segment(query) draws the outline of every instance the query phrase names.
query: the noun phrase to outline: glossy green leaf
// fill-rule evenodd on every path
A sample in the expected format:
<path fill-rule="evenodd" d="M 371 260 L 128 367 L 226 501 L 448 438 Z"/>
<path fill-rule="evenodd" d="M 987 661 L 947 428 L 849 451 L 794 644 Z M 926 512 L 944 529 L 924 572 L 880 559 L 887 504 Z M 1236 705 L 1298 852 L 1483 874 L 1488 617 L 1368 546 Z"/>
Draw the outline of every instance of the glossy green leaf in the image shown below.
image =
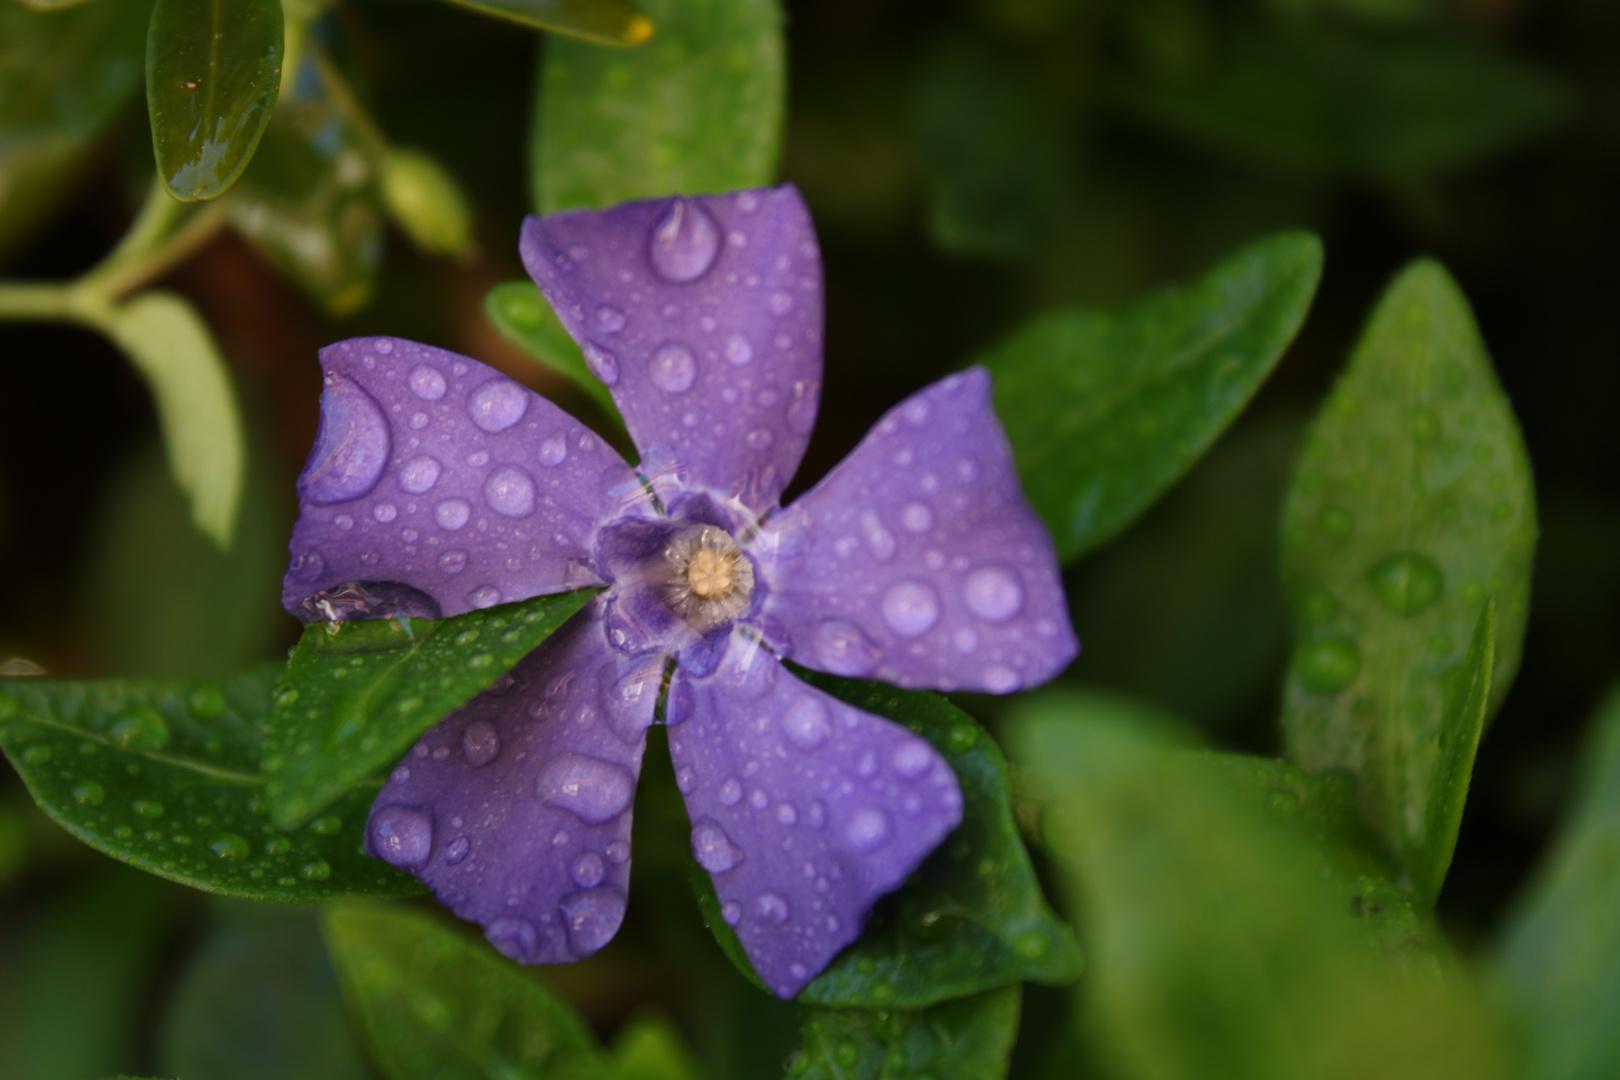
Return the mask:
<path fill-rule="evenodd" d="M 387 1080 L 487 1080 L 498 1077 L 544 1077 L 548 1080 L 606 1080 L 610 1070 L 587 1027 L 569 1004 L 531 972 L 499 956 L 485 943 L 429 914 L 403 907 L 335 906 L 323 912 L 322 930 L 345 997 L 369 1040 L 373 1062 Z"/>
<path fill-rule="evenodd" d="M 807 1008 L 801 1011 L 804 1045 L 790 1061 L 786 1075 L 807 1080 L 886 1080 L 903 1077 L 929 1077 L 938 1080 L 999 1080 L 1006 1075 L 1019 1024 L 1021 987 L 1014 985 L 917 1011 Z"/>
<path fill-rule="evenodd" d="M 473 612 L 440 621 L 406 618 L 308 624 L 286 668 L 265 727 L 266 798 L 272 820 L 286 829 L 302 825 L 380 769 L 394 765 L 416 737 L 501 677 L 592 598 L 595 590 L 581 590 Z"/>
<path fill-rule="evenodd" d="M 367 1080 L 370 1074 L 345 1018 L 339 991 L 311 911 L 274 909 L 232 913 L 204 939 L 199 951 L 189 960 L 163 1018 L 162 1059 L 166 1075 L 193 1080 Z"/>
<path fill-rule="evenodd" d="M 670 195 L 719 192 L 768 184 L 775 178 L 784 113 L 785 85 L 781 17 L 777 0 L 649 0 L 646 9 L 659 30 L 649 43 L 632 51 L 605 50 L 559 37 L 546 40 L 531 147 L 531 179 L 536 205 L 543 214 L 576 206 L 603 207 L 625 201 Z"/>
<path fill-rule="evenodd" d="M 423 152 L 407 148 L 392 147 L 386 154 L 382 177 L 383 201 L 391 217 L 420 249 L 433 254 L 460 255 L 468 253 L 473 242 L 471 211 L 459 186 L 442 165 Z"/>
<path fill-rule="evenodd" d="M 1575 100 L 1572 89 L 1555 74 L 1470 43 L 1460 36 L 1399 36 L 1312 32 L 1296 27 L 1291 33 L 1270 29 L 1237 34 L 1201 71 L 1184 78 L 1136 85 L 1120 98 L 1138 117 L 1181 139 L 1258 162 L 1311 172 L 1397 179 L 1461 170 L 1545 133 L 1569 117 Z"/>
<path fill-rule="evenodd" d="M 655 34 L 654 24 L 629 0 L 450 0 L 474 10 L 534 28 L 570 36 L 600 45 L 638 46 Z"/>
<path fill-rule="evenodd" d="M 16 4 L 0 4 L 0 259 L 46 224 L 55 208 L 77 190 L 78 165 L 92 148 L 96 136 L 140 87 L 149 4 L 140 0 L 88 4 L 77 10 L 41 15 Z"/>
<path fill-rule="evenodd" d="M 848 704 L 902 724 L 924 737 L 943 755 L 956 774 L 964 797 L 963 822 L 901 889 L 878 902 L 861 937 L 800 993 L 799 1002 L 826 1006 L 916 1009 L 1024 980 L 1056 985 L 1071 983 L 1081 972 L 1080 952 L 1071 931 L 1048 907 L 1018 832 L 1009 801 L 1007 766 L 994 742 L 973 719 L 938 695 L 798 670 L 800 677 Z"/>
<path fill-rule="evenodd" d="M 1524 629 L 1536 528 L 1531 474 L 1521 437 L 1465 301 L 1443 267 L 1423 260 L 1400 273 L 1381 298 L 1348 366 L 1308 435 L 1284 512 L 1281 569 L 1296 623 L 1295 653 L 1284 691 L 1284 729 L 1292 759 L 1311 770 L 1350 769 L 1367 818 L 1431 902 L 1449 858 L 1450 842 L 1430 838 L 1431 826 L 1458 809 L 1450 801 L 1467 787 L 1450 758 L 1468 738 L 1466 716 L 1451 722 L 1448 708 L 1461 706 L 1455 687 L 1472 679 L 1469 651 L 1486 598 L 1494 599 L 1489 706 L 1499 705 L 1517 669 Z"/>
<path fill-rule="evenodd" d="M 1051 530 L 1060 559 L 1068 562 L 1117 534 L 1192 465 L 1244 406 L 1287 348 L 1309 309 L 1321 271 L 1321 244 L 1313 235 L 1284 232 L 1237 253 L 1190 287 L 1156 295 L 1118 315 L 1084 312 L 1060 312 L 1036 320 L 979 358 L 995 376 L 995 404 L 1013 447 L 1026 496 Z"/>
<path fill-rule="evenodd" d="M 253 163 L 223 203 L 229 220 L 269 260 L 332 313 L 340 316 L 358 309 L 370 298 L 381 260 L 383 213 L 378 169 L 372 151 L 352 117 L 338 106 L 330 72 L 313 56 L 305 56 L 295 78 L 288 81 Z"/>
<path fill-rule="evenodd" d="M 1584 770 L 1571 811 L 1543 865 L 1509 921 L 1497 965 L 1497 992 L 1519 1021 L 1526 1049 L 1525 1080 L 1600 1080 L 1620 1075 L 1620 970 L 1620 798 L 1620 693 L 1612 692 L 1597 714 L 1584 758 Z"/>
<path fill-rule="evenodd" d="M 112 310 L 101 325 L 139 371 L 153 394 L 172 476 L 190 500 L 192 520 L 200 531 L 223 549 L 231 547 L 238 516 L 245 465 L 245 437 L 229 374 L 206 325 L 187 301 L 172 293 L 149 291 Z"/>
<path fill-rule="evenodd" d="M 0 745 L 37 802 L 59 825 L 90 846 L 146 871 L 209 892 L 256 900 L 306 904 L 359 893 L 384 898 L 422 892 L 417 880 L 360 853 L 359 836 L 375 790 L 353 791 L 307 828 L 285 833 L 268 822 L 259 769 L 260 727 L 270 711 L 271 691 L 282 670 L 276 665 L 244 673 L 220 685 L 116 681 L 10 681 L 0 692 Z"/>
<path fill-rule="evenodd" d="M 218 198 L 237 181 L 253 156 L 271 118 L 280 86 L 285 28 L 280 0 L 155 0 L 146 53 L 147 99 L 158 174 L 171 196 L 185 203 Z"/>
<path fill-rule="evenodd" d="M 1271 817 L 1225 768 L 1210 768 L 1210 759 L 1168 747 L 1142 724 L 1092 714 L 1071 700 L 1025 703 L 1008 722 L 1015 756 L 1026 768 L 1032 794 L 1046 802 L 1045 836 L 1069 881 L 1090 965 L 1078 1009 L 1082 1036 L 1119 1078 L 1241 1077 L 1252 1080 L 1384 1078 L 1502 1080 L 1510 1073 L 1500 1025 L 1462 969 L 1393 963 L 1385 952 L 1368 947 L 1365 933 L 1306 834 Z"/>
<path fill-rule="evenodd" d="M 548 368 L 569 380 L 586 393 L 601 410 L 622 428 L 622 421 L 608 387 L 588 371 L 579 346 L 565 330 L 539 290 L 530 280 L 503 282 L 486 293 L 484 302 L 486 315 L 502 337 Z"/>
<path fill-rule="evenodd" d="M 703 1080 L 703 1076 L 676 1027 L 663 1014 L 643 1014 L 628 1021 L 613 1040 L 612 1055 L 615 1080 Z"/>

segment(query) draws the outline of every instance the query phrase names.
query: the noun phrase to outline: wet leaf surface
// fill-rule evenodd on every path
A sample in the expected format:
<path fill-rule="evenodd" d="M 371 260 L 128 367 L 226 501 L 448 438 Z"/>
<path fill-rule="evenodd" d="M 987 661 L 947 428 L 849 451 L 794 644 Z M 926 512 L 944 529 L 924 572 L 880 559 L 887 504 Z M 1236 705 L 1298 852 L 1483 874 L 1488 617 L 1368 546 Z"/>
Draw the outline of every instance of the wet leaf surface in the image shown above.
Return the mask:
<path fill-rule="evenodd" d="M 1005 1075 L 1018 1029 L 1021 989 L 1015 985 L 975 996 L 954 1000 L 920 1011 L 805 1008 L 801 1011 L 804 1046 L 789 1062 L 787 1077 L 809 1080 L 888 1080 L 900 1077 L 931 1077 L 937 1080 L 998 1080 Z"/>

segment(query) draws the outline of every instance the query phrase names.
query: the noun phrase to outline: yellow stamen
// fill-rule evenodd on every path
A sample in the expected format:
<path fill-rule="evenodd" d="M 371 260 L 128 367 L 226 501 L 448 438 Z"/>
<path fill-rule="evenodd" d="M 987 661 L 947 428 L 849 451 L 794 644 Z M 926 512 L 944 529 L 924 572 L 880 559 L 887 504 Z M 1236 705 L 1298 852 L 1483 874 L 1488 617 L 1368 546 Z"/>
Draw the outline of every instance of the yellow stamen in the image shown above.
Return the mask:
<path fill-rule="evenodd" d="M 688 585 L 693 595 L 702 598 L 707 598 L 725 594 L 732 589 L 734 581 L 733 573 L 735 558 L 729 554 L 709 548 L 700 548 L 693 556 L 687 568 Z"/>

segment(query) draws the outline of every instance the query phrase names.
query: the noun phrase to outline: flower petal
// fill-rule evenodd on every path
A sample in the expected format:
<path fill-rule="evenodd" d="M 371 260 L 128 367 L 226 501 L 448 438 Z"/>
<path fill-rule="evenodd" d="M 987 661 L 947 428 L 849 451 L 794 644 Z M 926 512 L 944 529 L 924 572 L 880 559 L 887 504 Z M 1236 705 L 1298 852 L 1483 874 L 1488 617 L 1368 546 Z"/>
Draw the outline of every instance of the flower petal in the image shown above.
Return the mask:
<path fill-rule="evenodd" d="M 628 883 L 633 794 L 662 678 L 662 661 L 629 662 L 607 645 L 594 603 L 517 666 L 506 678 L 431 729 L 394 772 L 374 803 L 366 831 L 366 852 L 419 876 L 456 915 L 480 923 L 494 946 L 513 959 L 529 964 L 568 963 L 596 952 L 614 935 L 623 917 Z"/>
<path fill-rule="evenodd" d="M 672 457 L 689 469 L 692 482 L 726 497 L 735 495 L 756 512 L 773 504 L 796 470 L 814 424 L 822 374 L 822 284 L 819 251 L 807 209 L 795 187 L 625 204 L 606 211 L 570 211 L 525 221 L 520 248 L 526 266 L 572 336 L 580 343 L 595 375 L 608 385 L 643 458 Z"/>
<path fill-rule="evenodd" d="M 611 447 L 553 404 L 484 364 L 429 346 L 387 337 L 347 340 L 320 351 L 324 377 L 319 437 L 299 482 L 300 514 L 290 545 L 293 559 L 284 581 L 283 603 L 290 612 L 308 621 L 401 611 L 434 618 L 600 582 L 589 562 L 596 524 L 642 494 L 639 483 Z"/>
<path fill-rule="evenodd" d="M 873 678 L 906 687 L 1005 693 L 1045 681 L 1060 672 L 1078 653 L 1050 537 L 1022 495 L 1008 445 L 991 405 L 989 373 L 975 367 L 927 387 L 889 412 L 846 459 L 775 521 L 749 546 L 770 589 L 764 615 L 783 629 L 794 661 L 835 674 Z"/>
<path fill-rule="evenodd" d="M 850 707 L 803 683 L 747 635 L 737 633 L 716 673 L 700 680 L 678 670 L 671 688 L 669 747 L 693 825 L 691 840 L 695 859 L 711 873 L 726 921 L 733 926 L 757 973 L 780 997 L 792 997 L 858 935 L 874 901 L 900 884 L 961 820 L 962 797 L 955 775 L 929 743 L 895 723 Z"/>

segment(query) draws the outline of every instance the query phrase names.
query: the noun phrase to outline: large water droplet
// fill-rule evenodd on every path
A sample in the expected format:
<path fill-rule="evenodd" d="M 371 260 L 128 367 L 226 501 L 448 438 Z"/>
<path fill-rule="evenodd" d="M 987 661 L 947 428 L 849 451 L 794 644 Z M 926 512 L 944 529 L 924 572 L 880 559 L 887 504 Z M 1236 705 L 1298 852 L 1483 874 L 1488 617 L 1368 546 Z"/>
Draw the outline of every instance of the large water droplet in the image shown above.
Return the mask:
<path fill-rule="evenodd" d="M 447 848 L 444 859 L 447 865 L 456 865 L 464 860 L 470 849 L 470 843 L 467 837 L 462 836 L 455 839 Z"/>
<path fill-rule="evenodd" d="M 890 587 L 883 596 L 881 609 L 884 620 L 896 633 L 906 637 L 916 637 L 928 631 L 937 623 L 939 616 L 938 596 L 930 585 L 915 581 L 902 581 Z"/>
<path fill-rule="evenodd" d="M 654 271 L 666 281 L 681 284 L 696 280 L 709 270 L 716 260 L 720 247 L 721 231 L 709 213 L 695 201 L 677 198 L 655 224 L 649 238 L 649 260 Z"/>
<path fill-rule="evenodd" d="M 723 873 L 735 867 L 744 860 L 744 852 L 736 846 L 720 824 L 708 818 L 701 818 L 694 824 L 691 833 L 691 845 L 694 857 L 700 866 L 711 873 Z"/>
<path fill-rule="evenodd" d="M 576 956 L 587 956 L 601 949 L 613 936 L 621 924 L 626 910 L 626 898 L 614 888 L 605 886 L 570 894 L 562 899 L 559 905 L 565 916 L 565 924 L 570 945 Z"/>
<path fill-rule="evenodd" d="M 378 856 L 399 868 L 412 872 L 418 871 L 426 865 L 430 853 L 433 829 L 431 817 L 424 811 L 400 805 L 395 805 L 381 809 L 373 815 L 370 824 L 372 846 Z"/>
<path fill-rule="evenodd" d="M 157 711 L 147 706 L 138 706 L 121 714 L 109 728 L 109 736 L 120 749 L 141 752 L 154 752 L 163 750 L 170 742 L 171 734 L 167 723 Z"/>
<path fill-rule="evenodd" d="M 495 760 L 500 751 L 500 741 L 498 732 L 494 724 L 486 719 L 475 719 L 468 724 L 463 733 L 462 743 L 463 755 L 466 761 L 475 768 L 484 766 Z"/>
<path fill-rule="evenodd" d="M 890 832 L 888 817 L 883 811 L 874 809 L 864 809 L 858 811 L 851 816 L 844 830 L 845 837 L 851 847 L 857 852 L 866 853 L 873 851 L 882 846 L 888 840 Z"/>
<path fill-rule="evenodd" d="M 682 393 L 690 389 L 696 378 L 696 361 L 691 351 L 682 344 L 670 344 L 662 347 L 655 354 L 649 364 L 650 377 L 655 385 L 668 393 Z"/>
<path fill-rule="evenodd" d="M 605 865 L 603 859 L 594 852 L 585 852 L 576 858 L 570 868 L 570 874 L 576 885 L 584 889 L 592 889 L 599 885 L 605 873 Z"/>
<path fill-rule="evenodd" d="M 748 338 L 740 333 L 733 333 L 728 338 L 724 347 L 724 353 L 727 360 L 734 365 L 741 366 L 748 364 L 754 358 L 754 349 Z"/>
<path fill-rule="evenodd" d="M 825 743 L 832 733 L 832 728 L 826 707 L 820 700 L 807 694 L 798 698 L 780 718 L 779 724 L 788 740 L 800 750 L 808 752 L 813 751 Z"/>
<path fill-rule="evenodd" d="M 390 433 L 382 410 L 366 392 L 348 379 L 334 373 L 328 375 L 320 406 L 320 424 L 316 444 L 298 483 L 299 497 L 310 503 L 327 504 L 351 500 L 366 495 L 375 487 L 385 468 L 391 449 Z"/>
<path fill-rule="evenodd" d="M 458 530 L 465 526 L 470 516 L 470 503 L 458 497 L 442 501 L 435 507 L 434 514 L 435 520 L 442 528 L 452 531 Z"/>
<path fill-rule="evenodd" d="M 787 920 L 789 913 L 789 905 L 785 898 L 773 892 L 762 892 L 756 899 L 754 905 L 754 911 L 757 916 L 774 924 L 781 924 Z"/>
<path fill-rule="evenodd" d="M 974 570 L 967 575 L 962 586 L 963 599 L 972 613 L 989 623 L 1002 623 L 1012 618 L 1020 612 L 1024 603 L 1024 589 L 1016 572 L 1004 566 L 985 566 Z"/>
<path fill-rule="evenodd" d="M 467 596 L 467 601 L 473 608 L 481 610 L 495 606 L 501 602 L 502 594 L 497 587 L 490 585 L 483 585 L 471 591 Z M 478 654 L 487 657 L 489 654 Z"/>
<path fill-rule="evenodd" d="M 447 384 L 443 374 L 425 363 L 416 367 L 409 377 L 409 385 L 414 394 L 423 400 L 434 401 L 443 397 L 447 389 Z"/>
<path fill-rule="evenodd" d="M 882 655 L 876 647 L 856 625 L 846 620 L 834 619 L 819 623 L 812 635 L 812 649 L 821 667 L 830 673 L 850 677 L 861 677 L 869 674 L 877 668 Z"/>
<path fill-rule="evenodd" d="M 465 569 L 468 559 L 468 554 L 465 550 L 453 549 L 443 553 L 439 558 L 438 563 L 442 570 L 449 574 L 453 575 Z"/>
<path fill-rule="evenodd" d="M 84 806 L 98 806 L 105 800 L 105 789 L 101 784 L 95 781 L 85 781 L 75 786 L 72 790 L 72 796 L 77 803 Z"/>
<path fill-rule="evenodd" d="M 485 936 L 500 953 L 518 962 L 528 962 L 534 955 L 539 938 L 533 925 L 526 920 L 513 917 L 504 917 L 495 920 L 487 926 Z"/>
<path fill-rule="evenodd" d="M 545 803 L 571 812 L 588 824 L 601 824 L 616 818 L 629 807 L 634 791 L 634 777 L 621 766 L 599 759 L 569 752 L 560 754 L 545 765 L 538 779 L 538 794 Z"/>
<path fill-rule="evenodd" d="M 244 838 L 236 834 L 226 833 L 218 836 L 210 843 L 210 848 L 217 857 L 229 861 L 238 862 L 245 861 L 251 854 L 250 846 Z"/>
<path fill-rule="evenodd" d="M 923 775 L 933 763 L 935 756 L 932 747 L 922 739 L 910 738 L 900 744 L 891 755 L 891 766 L 898 775 L 907 780 L 915 780 Z"/>
<path fill-rule="evenodd" d="M 1386 608 L 1399 615 L 1410 616 L 1422 612 L 1439 600 L 1444 590 L 1444 582 L 1442 570 L 1435 561 L 1424 555 L 1414 552 L 1400 552 L 1384 558 L 1372 567 L 1367 577 L 1376 595 Z"/>
<path fill-rule="evenodd" d="M 620 332 L 626 324 L 626 318 L 625 313 L 610 305 L 604 304 L 598 307 L 595 312 L 596 327 L 605 333 L 612 334 Z"/>
<path fill-rule="evenodd" d="M 656 699 L 663 684 L 663 658 L 659 656 L 646 661 L 621 676 L 618 661 L 610 661 L 603 667 L 600 677 L 601 696 L 609 726 L 620 740 L 628 744 L 639 745 L 653 719 Z"/>
<path fill-rule="evenodd" d="M 435 485 L 441 474 L 441 464 L 430 456 L 423 455 L 414 459 L 402 467 L 399 476 L 399 487 L 409 494 L 421 494 L 427 492 Z"/>
<path fill-rule="evenodd" d="M 1359 673 L 1361 658 L 1359 650 L 1354 641 L 1345 637 L 1327 637 L 1308 643 L 1300 648 L 1295 659 L 1295 670 L 1302 683 L 1311 690 L 1323 693 L 1332 693 L 1343 689 L 1352 683 Z"/>
<path fill-rule="evenodd" d="M 610 387 L 616 385 L 621 374 L 617 357 L 610 351 L 587 341 L 582 344 L 582 352 L 590 371 L 605 385 Z"/>
<path fill-rule="evenodd" d="M 740 781 L 735 777 L 730 777 L 722 783 L 718 793 L 721 803 L 728 808 L 734 806 L 742 799 L 742 789 Z"/>
<path fill-rule="evenodd" d="M 481 429 L 490 433 L 497 433 L 513 426 L 521 420 L 528 406 L 529 394 L 525 389 L 509 379 L 499 377 L 486 383 L 473 392 L 468 401 L 468 411 L 474 423 Z"/>
<path fill-rule="evenodd" d="M 566 435 L 559 433 L 545 440 L 538 453 L 538 459 L 543 466 L 554 467 L 563 463 L 566 459 L 568 451 Z"/>
<path fill-rule="evenodd" d="M 535 487 L 532 478 L 520 467 L 509 465 L 498 470 L 489 477 L 484 488 L 485 499 L 492 508 L 507 517 L 522 517 L 532 513 L 535 505 Z"/>
<path fill-rule="evenodd" d="M 934 526 L 934 516 L 932 511 L 926 504 L 915 502 L 907 505 L 902 511 L 901 521 L 904 528 L 909 532 L 919 534 L 927 532 Z"/>

